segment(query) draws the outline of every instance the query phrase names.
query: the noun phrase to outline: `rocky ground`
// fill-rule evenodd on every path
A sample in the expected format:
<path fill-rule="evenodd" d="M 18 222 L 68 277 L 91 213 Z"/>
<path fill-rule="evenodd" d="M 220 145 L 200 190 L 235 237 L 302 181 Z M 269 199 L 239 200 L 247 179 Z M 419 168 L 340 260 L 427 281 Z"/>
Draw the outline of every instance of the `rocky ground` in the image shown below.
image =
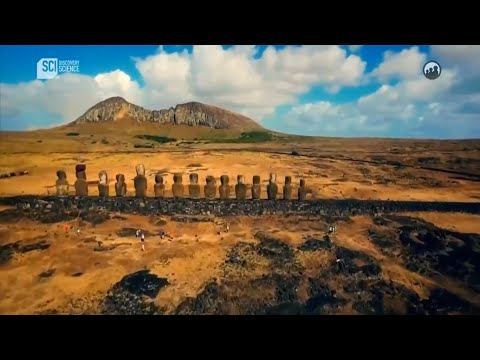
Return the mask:
<path fill-rule="evenodd" d="M 0 313 L 69 314 L 376 314 L 480 314 L 480 228 L 471 225 L 480 223 L 480 215 L 447 213 L 450 224 L 424 220 L 432 213 L 402 214 L 387 213 L 375 216 L 303 216 L 209 217 L 204 221 L 191 222 L 184 216 L 145 216 L 92 211 L 77 215 L 77 219 L 49 217 L 31 219 L 14 209 L 4 209 L 0 214 Z M 146 251 L 142 252 L 134 231 L 140 227 L 146 235 Z M 462 225 L 463 220 L 470 224 L 469 232 L 451 229 L 453 224 Z M 328 225 L 337 223 L 337 234 L 328 234 Z M 68 231 L 64 230 L 66 224 L 73 227 Z M 81 229 L 81 234 L 74 233 L 77 227 Z"/>

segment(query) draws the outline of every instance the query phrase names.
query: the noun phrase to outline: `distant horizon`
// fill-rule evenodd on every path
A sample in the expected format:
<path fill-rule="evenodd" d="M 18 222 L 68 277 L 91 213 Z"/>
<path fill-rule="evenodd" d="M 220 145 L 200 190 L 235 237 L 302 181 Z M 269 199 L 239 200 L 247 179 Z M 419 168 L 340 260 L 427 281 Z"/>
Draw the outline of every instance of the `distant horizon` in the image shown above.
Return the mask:
<path fill-rule="evenodd" d="M 480 53 L 480 45 L 453 45 L 411 46 L 390 45 L 250 46 L 73 46 L 0 46 L 0 65 L 4 71 L 0 75 L 0 128 L 2 132 L 48 129 L 72 122 L 97 103 L 116 96 L 149 110 L 167 109 L 183 103 L 197 102 L 223 108 L 249 117 L 267 129 L 286 134 L 317 137 L 447 140 L 475 140 L 480 138 L 480 69 L 475 65 Z M 77 73 L 64 73 L 52 80 L 37 80 L 37 62 L 42 58 L 57 58 L 61 60 L 73 60 L 70 64 L 79 64 Z M 435 80 L 427 80 L 423 74 L 423 66 L 430 61 L 437 61 L 441 66 L 441 76 Z"/>

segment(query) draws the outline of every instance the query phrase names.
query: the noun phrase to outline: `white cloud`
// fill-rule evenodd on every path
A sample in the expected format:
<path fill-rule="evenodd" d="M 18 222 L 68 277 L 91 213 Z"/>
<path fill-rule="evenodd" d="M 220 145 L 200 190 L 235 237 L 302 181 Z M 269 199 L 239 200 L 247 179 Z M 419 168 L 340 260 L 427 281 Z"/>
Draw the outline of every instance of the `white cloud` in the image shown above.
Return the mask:
<path fill-rule="evenodd" d="M 279 105 L 295 104 L 299 96 L 309 91 L 313 86 L 324 85 L 329 87 L 329 91 L 338 92 L 343 86 L 354 86 L 362 80 L 366 64 L 359 56 L 349 54 L 339 46 L 318 46 L 286 47 L 280 50 L 269 46 L 259 59 L 255 57 L 257 50 L 256 46 L 235 46 L 225 50 L 220 45 L 194 46 L 191 55 L 185 50 L 179 53 L 166 53 L 161 46 L 156 53 L 145 58 L 137 58 L 133 59 L 145 85 L 141 88 L 129 75 L 120 70 L 97 75 L 93 77 L 68 74 L 46 82 L 34 81 L 20 85 L 1 85 L 0 90 L 3 96 L 2 111 L 12 114 L 16 111 L 24 111 L 25 106 L 33 108 L 37 111 L 49 111 L 56 114 L 60 114 L 65 122 L 71 121 L 80 115 L 89 107 L 109 96 L 124 96 L 127 100 L 150 109 L 159 109 L 190 101 L 198 101 L 224 107 L 244 113 L 257 120 L 267 115 L 271 115 Z"/>
<path fill-rule="evenodd" d="M 407 79 L 418 78 L 422 71 L 423 67 L 427 60 L 426 54 L 420 52 L 419 48 L 415 46 L 407 49 L 404 49 L 399 52 L 385 51 L 383 61 L 372 73 L 375 76 L 381 81 L 387 81 L 393 78 Z"/>
<path fill-rule="evenodd" d="M 108 73 L 100 74 L 93 78 L 85 75 L 75 74 L 63 74 L 54 79 L 45 82 L 38 80 L 14 85 L 6 84 L 0 84 L 1 114 L 28 113 L 37 113 L 46 112 L 53 115 L 59 115 L 66 122 L 72 121 L 98 102 L 112 96 L 122 96 L 132 102 L 140 99 L 139 87 L 137 83 L 131 80 L 129 76 L 120 70 Z"/>
<path fill-rule="evenodd" d="M 480 81 L 471 81 L 480 78 L 480 70 L 476 62 L 480 54 L 480 46 L 433 46 L 431 58 L 420 51 L 419 47 L 413 47 L 397 52 L 386 51 L 383 60 L 370 75 L 381 82 L 376 91 L 361 97 L 355 101 L 343 104 L 322 101 L 315 103 L 294 106 L 278 126 L 279 131 L 283 126 L 292 132 L 306 134 L 318 134 L 334 136 L 369 136 L 384 135 L 432 137 L 480 137 L 480 124 L 478 120 L 480 113 Z M 433 81 L 425 78 L 422 74 L 423 65 L 433 57 L 443 65 L 441 77 Z M 393 85 L 388 84 L 393 78 L 399 80 Z"/>
<path fill-rule="evenodd" d="M 433 81 L 427 79 L 421 75 L 416 78 L 405 79 L 394 86 L 383 84 L 373 93 L 360 97 L 357 101 L 344 104 L 336 104 L 324 101 L 296 106 L 287 114 L 279 126 L 284 126 L 291 131 L 304 134 L 316 134 L 332 136 L 384 136 L 388 134 L 400 137 L 405 136 L 428 137 L 454 137 L 461 138 L 480 137 L 480 124 L 477 117 L 480 112 L 480 94 L 452 98 L 451 92 L 458 83 L 458 72 L 447 68 L 443 70 L 441 77 Z"/>
<path fill-rule="evenodd" d="M 438 59 L 438 61 L 442 61 L 446 66 L 452 67 L 456 65 L 478 65 L 478 60 L 480 57 L 480 45 L 431 45 L 431 52 L 433 57 Z"/>
<path fill-rule="evenodd" d="M 362 45 L 348 45 L 350 51 L 353 52 L 357 52 L 364 46 Z"/>
<path fill-rule="evenodd" d="M 431 48 L 431 57 L 441 64 L 442 69 L 447 68 L 453 69 L 456 71 L 458 80 L 456 85 L 452 90 L 452 95 L 464 95 L 480 93 L 480 70 L 478 66 L 478 60 L 480 57 L 480 45 L 433 45 Z"/>
<path fill-rule="evenodd" d="M 107 73 L 100 74 L 94 77 L 94 79 L 103 96 L 111 97 L 116 96 L 128 97 L 131 102 L 136 102 L 141 100 L 141 95 L 140 89 L 138 83 L 132 80 L 129 75 L 117 69 L 117 70 Z"/>

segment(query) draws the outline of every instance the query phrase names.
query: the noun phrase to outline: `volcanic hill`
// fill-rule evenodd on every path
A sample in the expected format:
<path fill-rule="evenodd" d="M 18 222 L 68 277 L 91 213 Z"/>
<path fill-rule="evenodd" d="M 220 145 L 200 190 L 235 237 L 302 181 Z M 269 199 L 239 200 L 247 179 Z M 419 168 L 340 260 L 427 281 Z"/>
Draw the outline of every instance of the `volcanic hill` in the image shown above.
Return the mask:
<path fill-rule="evenodd" d="M 154 110 L 149 110 L 131 103 L 120 97 L 113 97 L 100 102 L 93 106 L 77 119 L 68 125 L 78 125 L 90 123 L 95 123 L 114 122 L 123 119 L 129 119 L 139 123 L 153 123 L 165 125 L 175 125 L 202 126 L 214 129 L 227 129 L 243 131 L 262 130 L 263 128 L 253 120 L 243 115 L 224 109 L 217 107 L 196 102 L 191 102 L 177 105 L 168 109 Z"/>

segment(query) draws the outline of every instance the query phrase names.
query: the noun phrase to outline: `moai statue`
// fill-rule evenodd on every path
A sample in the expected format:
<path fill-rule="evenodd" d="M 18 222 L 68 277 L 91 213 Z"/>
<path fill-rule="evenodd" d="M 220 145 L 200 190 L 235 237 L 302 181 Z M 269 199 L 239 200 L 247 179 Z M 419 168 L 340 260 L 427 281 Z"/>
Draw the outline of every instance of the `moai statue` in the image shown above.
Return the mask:
<path fill-rule="evenodd" d="M 253 177 L 252 194 L 252 199 L 260 199 L 261 195 L 261 191 L 260 176 L 257 175 L 253 176 Z"/>
<path fill-rule="evenodd" d="M 66 175 L 65 171 L 61 170 L 58 170 L 56 174 L 58 178 L 56 181 L 56 194 L 60 196 L 64 196 L 68 195 L 69 185 L 66 179 Z"/>
<path fill-rule="evenodd" d="M 180 173 L 175 173 L 173 177 L 174 184 L 172 185 L 172 189 L 173 197 L 176 198 L 182 198 L 184 194 L 184 188 L 182 174 Z"/>
<path fill-rule="evenodd" d="M 115 186 L 116 196 L 121 197 L 122 197 L 126 196 L 127 190 L 127 186 L 125 182 L 125 176 L 122 174 L 117 174 L 116 177 L 116 181 Z"/>
<path fill-rule="evenodd" d="M 78 164 L 75 169 L 76 173 L 76 177 L 77 179 L 74 185 L 75 187 L 76 196 L 88 196 L 88 183 L 86 177 L 86 165 L 84 164 Z"/>
<path fill-rule="evenodd" d="M 275 200 L 277 196 L 278 192 L 278 186 L 276 183 L 276 174 L 271 173 L 270 176 L 269 183 L 267 186 L 267 195 L 269 200 Z"/>
<path fill-rule="evenodd" d="M 215 178 L 212 176 L 207 176 L 206 179 L 206 185 L 204 185 L 204 193 L 206 198 L 209 199 L 214 199 L 216 196 L 216 189 Z"/>
<path fill-rule="evenodd" d="M 307 193 L 307 189 L 305 184 L 305 180 L 303 179 L 300 180 L 300 185 L 298 191 L 298 200 L 305 200 L 306 198 Z"/>
<path fill-rule="evenodd" d="M 154 188 L 155 197 L 162 198 L 166 197 L 165 196 L 165 186 L 164 182 L 163 177 L 161 174 L 157 174 L 155 177 L 155 181 Z"/>
<path fill-rule="evenodd" d="M 238 175 L 237 178 L 237 183 L 235 186 L 235 191 L 236 199 L 239 200 L 246 200 L 247 186 L 245 183 L 245 177 L 242 175 Z"/>
<path fill-rule="evenodd" d="M 228 199 L 230 195 L 229 179 L 228 175 L 222 175 L 220 178 L 221 184 L 219 187 L 219 191 L 220 199 Z"/>
<path fill-rule="evenodd" d="M 193 173 L 189 175 L 190 182 L 189 187 L 189 196 L 192 198 L 199 198 L 200 196 L 200 186 L 198 183 L 198 175 L 197 173 Z"/>
<path fill-rule="evenodd" d="M 145 168 L 143 164 L 139 164 L 137 165 L 136 166 L 136 171 L 137 175 L 134 179 L 135 195 L 137 197 L 145 197 L 147 194 L 147 179 L 145 175 Z"/>
<path fill-rule="evenodd" d="M 286 176 L 285 179 L 285 183 L 283 189 L 283 199 L 287 200 L 291 200 L 292 195 L 291 176 Z"/>
<path fill-rule="evenodd" d="M 99 179 L 98 188 L 99 196 L 102 197 L 108 197 L 109 195 L 109 187 L 108 176 L 106 172 L 106 171 L 103 170 L 99 172 Z"/>

